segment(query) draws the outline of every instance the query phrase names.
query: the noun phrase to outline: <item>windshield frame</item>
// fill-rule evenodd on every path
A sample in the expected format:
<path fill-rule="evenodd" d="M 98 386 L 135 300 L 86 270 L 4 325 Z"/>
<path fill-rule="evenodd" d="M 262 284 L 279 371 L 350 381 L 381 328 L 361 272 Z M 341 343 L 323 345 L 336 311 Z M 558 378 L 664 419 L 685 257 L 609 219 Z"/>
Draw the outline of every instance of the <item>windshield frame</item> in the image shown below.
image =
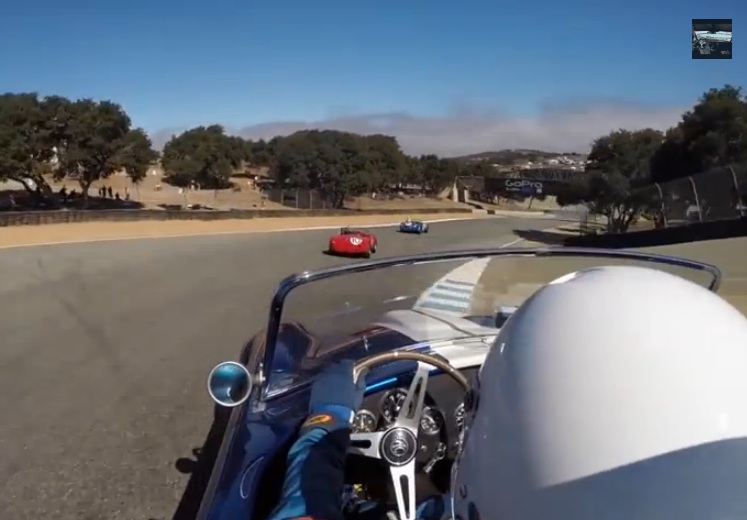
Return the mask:
<path fill-rule="evenodd" d="M 269 395 L 269 386 L 272 362 L 274 358 L 285 302 L 288 296 L 294 289 L 307 284 L 349 274 L 356 274 L 390 267 L 486 258 L 509 257 L 579 257 L 639 261 L 685 268 L 707 272 L 713 277 L 707 289 L 712 292 L 717 292 L 722 280 L 722 271 L 716 266 L 698 261 L 672 256 L 628 250 L 554 246 L 550 247 L 509 248 L 501 247 L 436 252 L 373 260 L 312 271 L 306 271 L 288 276 L 281 281 L 271 301 L 268 323 L 266 333 L 264 354 L 254 374 L 258 401 L 264 403 L 271 401 L 301 387 L 308 385 L 308 381 L 298 383 L 281 392 L 276 391 Z"/>

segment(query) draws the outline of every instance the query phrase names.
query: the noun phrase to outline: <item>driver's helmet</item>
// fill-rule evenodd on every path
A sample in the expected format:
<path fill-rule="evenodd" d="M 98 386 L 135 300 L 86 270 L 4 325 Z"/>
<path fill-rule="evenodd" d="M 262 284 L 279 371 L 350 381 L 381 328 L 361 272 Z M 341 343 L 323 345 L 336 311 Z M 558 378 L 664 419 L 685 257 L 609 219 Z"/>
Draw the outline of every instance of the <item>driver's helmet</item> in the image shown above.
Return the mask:
<path fill-rule="evenodd" d="M 409 215 L 406 220 L 406 223 L 410 224 L 412 221 L 411 217 Z"/>
<path fill-rule="evenodd" d="M 462 448 L 453 467 L 452 491 L 453 518 L 467 520 L 723 520 L 747 516 L 747 318 L 719 296 L 694 283 L 665 272 L 641 267 L 612 266 L 594 268 L 565 275 L 539 289 L 510 317 L 498 335 L 465 401 L 465 427 Z"/>

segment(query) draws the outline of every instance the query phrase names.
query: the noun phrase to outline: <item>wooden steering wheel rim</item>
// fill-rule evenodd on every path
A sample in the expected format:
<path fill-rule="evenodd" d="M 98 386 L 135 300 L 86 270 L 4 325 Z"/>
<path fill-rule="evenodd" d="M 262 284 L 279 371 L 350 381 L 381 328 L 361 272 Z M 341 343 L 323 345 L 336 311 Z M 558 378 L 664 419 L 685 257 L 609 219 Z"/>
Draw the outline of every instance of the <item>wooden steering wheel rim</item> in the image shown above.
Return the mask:
<path fill-rule="evenodd" d="M 360 373 L 376 365 L 387 362 L 407 360 L 421 362 L 438 368 L 448 375 L 464 388 L 465 392 L 470 390 L 470 383 L 459 371 L 447 362 L 438 357 L 418 352 L 408 351 L 392 351 L 374 355 L 363 359 L 355 363 L 354 368 L 354 377 L 357 382 Z"/>

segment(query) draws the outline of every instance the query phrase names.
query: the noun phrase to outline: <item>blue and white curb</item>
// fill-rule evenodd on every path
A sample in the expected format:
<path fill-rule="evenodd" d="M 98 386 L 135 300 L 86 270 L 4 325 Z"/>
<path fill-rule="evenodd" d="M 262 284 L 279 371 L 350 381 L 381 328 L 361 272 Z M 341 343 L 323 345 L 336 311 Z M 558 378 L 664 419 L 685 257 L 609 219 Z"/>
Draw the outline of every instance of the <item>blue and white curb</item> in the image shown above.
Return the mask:
<path fill-rule="evenodd" d="M 430 310 L 457 316 L 466 316 L 470 310 L 473 296 L 477 285 L 490 260 L 489 258 L 468 261 L 458 268 L 450 272 L 439 280 L 422 294 L 413 307 L 414 310 Z"/>

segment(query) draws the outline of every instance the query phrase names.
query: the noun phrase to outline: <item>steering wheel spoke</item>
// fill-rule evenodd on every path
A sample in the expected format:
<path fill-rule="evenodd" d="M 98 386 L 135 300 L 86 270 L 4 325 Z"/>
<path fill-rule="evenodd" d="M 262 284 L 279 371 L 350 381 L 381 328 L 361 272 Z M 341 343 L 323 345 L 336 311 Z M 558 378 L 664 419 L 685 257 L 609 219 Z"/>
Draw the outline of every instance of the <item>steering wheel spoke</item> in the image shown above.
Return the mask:
<path fill-rule="evenodd" d="M 395 493 L 400 520 L 415 520 L 417 511 L 416 506 L 416 488 L 415 481 L 419 426 L 424 407 L 425 398 L 431 367 L 436 367 L 453 379 L 467 392 L 470 387 L 469 382 L 459 371 L 443 359 L 418 352 L 402 351 L 394 351 L 370 356 L 356 363 L 355 370 L 356 378 L 364 371 L 379 363 L 404 360 L 416 361 L 418 365 L 403 403 L 392 425 L 384 431 L 352 433 L 349 453 L 362 455 L 369 458 L 380 459 L 388 464 L 391 478 Z"/>
<path fill-rule="evenodd" d="M 390 466 L 390 473 L 395 493 L 399 518 L 401 520 L 414 520 L 416 517 L 416 501 L 415 470 L 415 460 L 411 460 L 410 462 L 402 466 Z"/>
<path fill-rule="evenodd" d="M 393 425 L 410 429 L 413 433 L 417 433 L 423 410 L 430 369 L 429 365 L 422 362 L 418 362 L 418 367 L 415 373 L 402 406 L 396 419 Z"/>
<path fill-rule="evenodd" d="M 348 451 L 350 453 L 364 456 L 369 458 L 380 459 L 382 458 L 380 452 L 380 444 L 386 432 L 360 432 L 356 433 L 351 433 L 351 438 Z"/>

